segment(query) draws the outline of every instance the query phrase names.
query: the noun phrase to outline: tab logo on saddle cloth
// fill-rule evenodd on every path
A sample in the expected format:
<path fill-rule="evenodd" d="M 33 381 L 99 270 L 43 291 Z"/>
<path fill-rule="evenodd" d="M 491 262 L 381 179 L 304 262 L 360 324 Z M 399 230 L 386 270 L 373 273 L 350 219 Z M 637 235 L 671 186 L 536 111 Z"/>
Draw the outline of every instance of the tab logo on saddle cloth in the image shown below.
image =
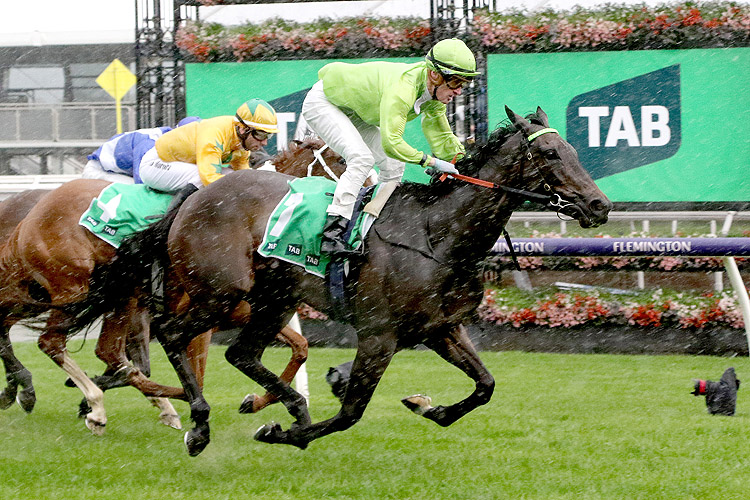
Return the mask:
<path fill-rule="evenodd" d="M 571 100 L 567 108 L 567 140 L 578 152 L 581 163 L 595 180 L 660 161 L 675 155 L 681 144 L 681 110 L 680 65 L 676 64 L 579 95 Z"/>

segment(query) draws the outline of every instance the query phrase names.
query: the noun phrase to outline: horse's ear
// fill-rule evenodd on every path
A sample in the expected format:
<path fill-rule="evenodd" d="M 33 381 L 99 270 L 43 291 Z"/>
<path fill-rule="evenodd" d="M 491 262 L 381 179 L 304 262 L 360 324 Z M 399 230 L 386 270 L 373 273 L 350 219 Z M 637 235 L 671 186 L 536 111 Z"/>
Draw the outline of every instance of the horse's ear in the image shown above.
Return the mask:
<path fill-rule="evenodd" d="M 511 122 L 517 129 L 527 131 L 532 127 L 529 121 L 514 112 L 506 105 L 505 107 L 506 113 Z"/>
<path fill-rule="evenodd" d="M 538 106 L 536 114 L 542 123 L 543 126 L 548 128 L 549 126 L 548 116 L 546 114 L 542 109 L 542 108 Z"/>

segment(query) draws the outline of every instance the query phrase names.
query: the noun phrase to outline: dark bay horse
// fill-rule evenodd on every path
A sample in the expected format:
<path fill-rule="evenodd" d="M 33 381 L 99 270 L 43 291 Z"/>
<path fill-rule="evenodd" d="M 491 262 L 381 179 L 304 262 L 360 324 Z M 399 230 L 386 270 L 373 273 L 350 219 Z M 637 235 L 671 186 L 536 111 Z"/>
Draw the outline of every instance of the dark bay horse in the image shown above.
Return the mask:
<path fill-rule="evenodd" d="M 209 442 L 209 407 L 184 352 L 190 339 L 216 324 L 243 326 L 226 351 L 226 360 L 278 397 L 295 420 L 287 431 L 277 424 L 264 426 L 254 436 L 262 442 L 289 444 L 303 448 L 317 438 L 349 428 L 360 419 L 380 379 L 396 351 L 422 343 L 467 374 L 477 385 L 466 399 L 452 405 L 432 407 L 409 397 L 404 401 L 413 411 L 446 427 L 491 398 L 495 384 L 461 325 L 480 304 L 483 292 L 479 269 L 515 208 L 528 198 L 548 200 L 550 207 L 576 218 L 582 227 L 593 227 L 605 222 L 612 205 L 581 166 L 574 148 L 548 126 L 547 117 L 540 108 L 531 122 L 505 108 L 512 124 L 493 133 L 487 144 L 472 151 L 456 165 L 462 173 L 484 182 L 483 186 L 457 180 L 429 185 L 400 184 L 365 239 L 366 253 L 353 272 L 357 277 L 349 283 L 359 344 L 341 410 L 331 419 L 312 424 L 304 398 L 262 365 L 261 354 L 302 301 L 322 311 L 331 310 L 322 280 L 289 263 L 261 258 L 257 253 L 269 216 L 286 193 L 288 176 L 246 170 L 229 179 L 222 179 L 187 199 L 169 231 L 168 254 L 172 264 L 169 280 L 169 312 L 153 326 L 190 399 L 191 416 L 195 425 L 184 437 L 190 455 L 198 455 Z M 153 247 L 142 244 L 150 238 L 151 227 L 122 247 L 112 265 L 100 268 L 89 295 L 91 309 L 76 315 L 80 326 L 102 311 L 95 308 L 116 298 L 123 289 L 125 276 L 133 287 L 151 278 L 143 266 L 136 266 Z"/>
<path fill-rule="evenodd" d="M 9 331 L 14 321 L 11 315 L 0 315 L 0 357 L 3 363 L 6 375 L 6 386 L 0 394 L 0 409 L 8 409 L 16 400 L 25 412 L 31 412 L 36 402 L 31 373 L 16 357 L 10 339 Z M 0 243 L 7 242 L 16 227 L 45 194 L 50 191 L 37 189 L 24 191 L 16 194 L 1 202 L 0 203 Z"/>
<path fill-rule="evenodd" d="M 102 401 L 102 390 L 87 377 L 66 351 L 68 308 L 85 298 L 93 269 L 113 258 L 116 250 L 77 224 L 80 217 L 108 182 L 82 179 L 70 182 L 53 191 L 14 197 L 0 205 L 0 215 L 4 216 L 0 225 L 0 300 L 0 319 L 2 323 L 0 350 L 5 366 L 8 385 L 0 396 L 3 407 L 8 408 L 16 396 L 26 411 L 31 411 L 35 400 L 30 374 L 14 356 L 8 334 L 9 328 L 18 321 L 51 310 L 44 329 L 38 340 L 40 348 L 68 374 L 73 383 L 81 389 L 91 410 L 86 416 L 86 424 L 95 434 L 101 434 L 107 421 Z M 143 317 L 146 312 L 134 293 L 111 314 L 105 316 L 96 351 L 97 356 L 105 362 L 109 373 L 127 373 L 127 381 L 148 396 L 185 398 L 184 389 L 156 385 L 128 362 L 126 341 L 133 331 L 145 333 L 138 342 L 148 344 L 148 317 Z M 322 142 L 310 141 L 292 146 L 279 164 L 299 165 L 304 169 L 322 159 L 342 173 L 340 157 L 331 151 L 316 157 L 313 152 L 321 150 Z M 205 364 L 200 364 L 200 358 L 205 359 L 206 342 L 192 354 L 195 368 L 201 381 Z M 179 417 L 168 402 L 176 421 L 175 427 L 179 426 Z M 25 389 L 17 395 L 19 385 Z"/>

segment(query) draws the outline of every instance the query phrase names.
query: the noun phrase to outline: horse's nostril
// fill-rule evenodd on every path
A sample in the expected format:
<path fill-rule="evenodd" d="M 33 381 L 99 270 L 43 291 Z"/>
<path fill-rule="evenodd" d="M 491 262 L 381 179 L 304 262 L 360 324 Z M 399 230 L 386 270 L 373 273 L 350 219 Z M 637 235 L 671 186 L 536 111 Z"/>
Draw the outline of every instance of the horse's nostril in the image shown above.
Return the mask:
<path fill-rule="evenodd" d="M 590 203 L 589 207 L 592 212 L 597 213 L 601 212 L 606 211 L 608 206 L 603 200 L 599 199 L 595 199 Z"/>

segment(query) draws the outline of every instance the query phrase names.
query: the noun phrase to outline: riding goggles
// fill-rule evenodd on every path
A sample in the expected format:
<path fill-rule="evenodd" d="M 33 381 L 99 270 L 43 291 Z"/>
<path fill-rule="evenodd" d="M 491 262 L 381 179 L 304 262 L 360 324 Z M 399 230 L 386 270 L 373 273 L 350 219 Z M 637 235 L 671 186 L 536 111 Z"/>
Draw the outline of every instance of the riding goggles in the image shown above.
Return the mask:
<path fill-rule="evenodd" d="M 250 133 L 254 139 L 261 142 L 267 140 L 271 134 L 268 132 L 256 129 L 251 129 Z"/>
<path fill-rule="evenodd" d="M 471 80 L 453 76 L 444 76 L 445 83 L 448 88 L 452 90 L 456 90 L 460 88 L 464 87 L 469 84 Z"/>

